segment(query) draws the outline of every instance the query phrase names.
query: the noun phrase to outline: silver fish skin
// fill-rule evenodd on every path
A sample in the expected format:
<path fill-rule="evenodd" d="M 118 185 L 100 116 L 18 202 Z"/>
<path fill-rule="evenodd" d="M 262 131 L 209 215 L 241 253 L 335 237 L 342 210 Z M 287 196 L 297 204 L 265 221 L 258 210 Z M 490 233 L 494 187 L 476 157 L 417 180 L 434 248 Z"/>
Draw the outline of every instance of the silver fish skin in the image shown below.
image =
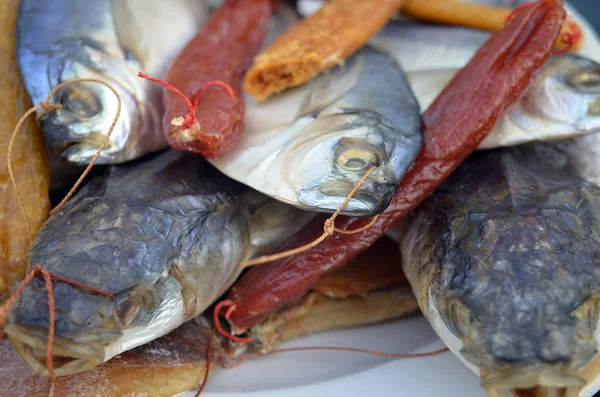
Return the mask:
<path fill-rule="evenodd" d="M 600 311 L 600 187 L 580 177 L 577 160 L 561 148 L 563 142 L 530 144 L 507 149 L 478 152 L 467 159 L 433 195 L 408 216 L 399 226 L 404 269 L 423 312 L 439 336 L 456 355 L 480 377 L 490 396 L 510 396 L 514 391 L 537 387 L 535 396 L 575 396 L 585 383 L 580 372 L 597 353 Z"/>
<path fill-rule="evenodd" d="M 121 115 L 106 147 L 98 159 L 98 164 L 113 164 L 125 162 L 167 146 L 161 123 L 163 110 L 160 86 L 137 77 L 140 71 L 159 77 L 163 75 L 170 61 L 195 33 L 208 14 L 202 1 L 190 0 L 176 0 L 168 2 L 157 0 L 98 0 L 94 1 L 74 0 L 23 0 L 20 6 L 17 28 L 17 58 L 24 83 L 34 105 L 40 104 L 57 84 L 83 78 L 97 79 L 107 83 L 117 91 L 122 101 Z M 89 164 L 109 130 L 117 112 L 117 99 L 111 91 L 98 83 L 74 83 L 62 89 L 53 96 L 52 102 L 61 105 L 62 109 L 51 111 L 41 118 L 41 125 L 50 149 L 68 163 L 83 165 Z"/>
<path fill-rule="evenodd" d="M 225 177 L 199 156 L 187 153 L 169 151 L 149 159 L 110 168 L 106 176 L 93 179 L 42 227 L 29 251 L 30 264 L 41 264 L 50 271 L 114 294 L 114 300 L 59 282 L 54 283 L 56 306 L 56 340 L 53 351 L 60 359 L 54 368 L 59 376 L 85 371 L 125 351 L 160 337 L 201 313 L 229 288 L 241 272 L 239 263 L 253 256 L 274 250 L 287 238 L 304 226 L 315 215 L 271 199 Z M 47 292 L 42 279 L 36 279 L 24 288 L 23 294 L 9 314 L 5 330 L 15 348 L 36 374 L 47 375 L 44 356 L 49 322 Z"/>
<path fill-rule="evenodd" d="M 366 180 L 344 209 L 343 214 L 355 216 L 370 216 L 383 212 L 391 200 L 399 183 L 416 157 L 422 145 L 420 108 L 398 64 L 386 54 L 367 46 L 348 59 L 342 67 L 337 67 L 307 84 L 288 91 L 264 103 L 257 103 L 248 97 L 245 123 L 246 127 L 244 137 L 232 154 L 210 161 L 226 175 L 276 199 L 303 209 L 322 212 L 334 212 L 368 169 L 374 165 L 379 166 Z"/>
<path fill-rule="evenodd" d="M 464 67 L 477 51 L 491 36 L 489 32 L 460 27 L 440 25 L 413 21 L 391 21 L 369 40 L 369 44 L 391 54 L 400 64 L 406 73 L 426 70 L 447 69 L 456 69 Z"/>
<path fill-rule="evenodd" d="M 537 74 L 524 95 L 505 111 L 504 115 L 497 123 L 492 131 L 480 145 L 478 149 L 485 149 L 517 145 L 535 141 L 546 141 L 569 138 L 600 132 L 600 64 L 584 57 L 572 54 L 564 54 L 551 57 Z M 408 80 L 422 108 L 426 109 L 435 99 L 459 69 L 438 69 L 411 73 L 407 74 Z"/>

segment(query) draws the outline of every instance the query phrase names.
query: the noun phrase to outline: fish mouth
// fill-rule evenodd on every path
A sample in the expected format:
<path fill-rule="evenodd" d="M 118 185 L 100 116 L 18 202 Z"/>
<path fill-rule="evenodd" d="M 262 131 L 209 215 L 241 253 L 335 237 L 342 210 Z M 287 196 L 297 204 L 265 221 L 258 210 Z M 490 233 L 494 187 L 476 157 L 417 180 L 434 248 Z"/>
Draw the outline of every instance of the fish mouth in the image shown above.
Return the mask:
<path fill-rule="evenodd" d="M 100 145 L 96 146 L 92 144 L 92 145 L 86 142 L 74 142 L 69 144 L 60 154 L 60 156 L 63 160 L 76 165 L 86 165 L 90 163 L 99 150 Z M 110 140 L 107 144 L 97 159 L 96 164 L 106 164 L 110 162 L 109 156 L 107 156 L 110 149 Z"/>
<path fill-rule="evenodd" d="M 63 155 L 67 152 L 74 146 L 78 145 L 78 142 L 73 141 L 69 141 L 57 145 L 54 150 L 55 154 L 64 159 Z"/>
<path fill-rule="evenodd" d="M 53 146 L 54 153 L 62 159 L 62 160 L 75 165 L 85 165 L 89 164 L 98 151 L 103 142 L 100 142 L 92 137 L 92 139 L 87 139 L 79 141 L 74 140 L 57 143 Z M 111 140 L 109 139 L 95 164 L 109 164 L 112 151 L 111 147 L 114 146 Z M 98 138 L 104 141 L 104 136 Z"/>
<path fill-rule="evenodd" d="M 378 185 L 371 189 L 359 189 L 354 193 L 341 213 L 343 215 L 359 217 L 365 217 L 377 215 L 383 212 L 387 207 L 391 201 L 395 192 L 395 186 Z M 327 196 L 327 200 L 334 199 L 329 210 L 336 211 L 355 186 L 345 182 L 335 181 L 329 181 L 322 184 L 319 188 L 319 192 L 323 195 Z"/>
<path fill-rule="evenodd" d="M 79 343 L 67 338 L 56 336 L 52 348 L 52 355 L 54 372 L 58 376 L 65 376 L 89 370 L 104 362 L 105 352 L 104 346 L 99 343 Z M 4 330 L 14 348 L 36 375 L 50 376 L 46 365 L 47 330 L 11 324 L 7 324 Z"/>
<path fill-rule="evenodd" d="M 506 371 L 490 372 L 482 375 L 482 386 L 486 388 L 489 397 L 577 397 L 580 389 L 584 386 L 586 382 L 579 371 L 565 368 L 541 372 L 512 370 Z"/>

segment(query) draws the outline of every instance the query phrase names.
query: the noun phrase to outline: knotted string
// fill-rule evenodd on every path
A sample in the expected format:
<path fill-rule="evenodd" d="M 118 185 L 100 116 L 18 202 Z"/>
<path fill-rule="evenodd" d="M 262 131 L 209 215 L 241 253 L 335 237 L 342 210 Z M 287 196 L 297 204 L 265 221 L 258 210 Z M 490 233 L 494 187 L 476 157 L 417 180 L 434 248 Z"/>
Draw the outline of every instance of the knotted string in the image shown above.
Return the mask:
<path fill-rule="evenodd" d="M 225 308 L 228 308 L 225 314 L 225 318 L 228 320 L 233 312 L 235 311 L 236 307 L 235 303 L 230 300 L 223 300 L 216 305 L 213 312 L 213 319 L 214 325 L 218 332 L 222 335 L 228 339 L 236 341 L 245 344 L 249 343 L 253 340 L 248 337 L 240 337 L 233 335 L 222 328 L 219 317 L 221 311 Z"/>
<path fill-rule="evenodd" d="M 231 100 L 235 101 L 235 94 L 231 86 L 224 82 L 217 80 L 213 80 L 206 83 L 194 96 L 191 101 L 178 89 L 169 83 L 159 79 L 151 77 L 139 71 L 137 76 L 159 84 L 166 88 L 182 99 L 186 104 L 188 108 L 188 112 L 183 117 L 183 121 L 179 127 L 184 130 L 190 128 L 198 123 L 195 114 L 200 96 L 211 86 L 219 86 L 225 89 Z"/>
<path fill-rule="evenodd" d="M 351 230 L 345 230 L 335 227 L 335 220 L 347 205 L 354 195 L 369 176 L 378 167 L 374 165 L 363 175 L 346 197 L 338 209 L 333 213 L 331 217 L 326 220 L 324 224 L 324 231 L 322 235 L 313 241 L 303 246 L 275 254 L 262 256 L 242 262 L 239 266 L 244 268 L 256 265 L 268 263 L 294 255 L 310 249 L 318 245 L 328 237 L 335 233 L 346 234 L 354 234 L 362 232 L 370 228 L 375 223 L 378 218 L 378 215 L 374 216 L 369 223 L 362 227 Z"/>
<path fill-rule="evenodd" d="M 115 89 L 103 81 L 95 79 L 77 79 L 61 83 L 52 89 L 44 101 L 30 109 L 19 119 L 11 135 L 9 142 L 7 154 L 7 167 L 10 180 L 18 201 L 21 213 L 25 221 L 30 245 L 31 245 L 34 235 L 25 206 L 21 192 L 15 178 L 12 161 L 15 140 L 18 133 L 27 118 L 32 114 L 40 110 L 35 119 L 38 120 L 50 111 L 63 108 L 61 104 L 53 104 L 50 101 L 54 94 L 66 86 L 76 83 L 88 82 L 101 84 L 108 88 L 117 98 L 117 112 L 105 138 L 87 167 L 71 189 L 59 204 L 51 210 L 49 214 L 53 215 L 69 200 L 88 174 L 108 142 L 120 116 L 122 104 L 121 99 Z"/>

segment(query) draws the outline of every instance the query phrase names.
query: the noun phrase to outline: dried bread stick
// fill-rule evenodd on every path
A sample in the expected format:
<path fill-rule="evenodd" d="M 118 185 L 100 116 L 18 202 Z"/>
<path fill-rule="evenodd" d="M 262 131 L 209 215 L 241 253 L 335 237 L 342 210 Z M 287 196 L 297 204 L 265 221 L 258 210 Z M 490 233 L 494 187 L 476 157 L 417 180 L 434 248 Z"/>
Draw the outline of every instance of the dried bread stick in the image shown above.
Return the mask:
<path fill-rule="evenodd" d="M 300 85 L 341 62 L 365 44 L 369 38 L 379 31 L 402 5 L 405 0 L 330 0 L 313 15 L 302 20 L 282 35 L 254 60 L 254 64 L 245 76 L 244 89 L 256 99 L 263 100 L 276 93 L 291 87 Z"/>

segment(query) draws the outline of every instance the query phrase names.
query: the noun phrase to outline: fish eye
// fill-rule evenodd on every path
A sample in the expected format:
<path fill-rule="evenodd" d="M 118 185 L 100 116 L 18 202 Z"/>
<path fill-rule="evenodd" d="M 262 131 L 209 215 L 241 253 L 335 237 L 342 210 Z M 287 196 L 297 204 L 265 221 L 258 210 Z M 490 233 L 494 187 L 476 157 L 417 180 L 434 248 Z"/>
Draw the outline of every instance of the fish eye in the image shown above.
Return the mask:
<path fill-rule="evenodd" d="M 449 327 L 453 332 L 456 335 L 460 338 L 464 338 L 467 333 L 470 321 L 470 312 L 458 298 L 452 297 L 447 300 L 445 310 L 446 310 L 445 314 Z"/>
<path fill-rule="evenodd" d="M 135 298 L 130 298 L 123 301 L 116 307 L 116 311 L 119 321 L 121 325 L 126 326 L 132 323 L 137 316 L 140 310 L 142 302 L 134 297 Z"/>
<path fill-rule="evenodd" d="M 60 101 L 63 107 L 63 109 L 79 118 L 91 118 L 101 112 L 101 106 L 95 93 L 86 87 L 78 86 L 76 87 L 66 87 L 62 93 Z"/>
<path fill-rule="evenodd" d="M 378 166 L 380 161 L 379 156 L 375 149 L 367 146 L 354 146 L 350 147 L 341 147 L 336 152 L 335 164 L 344 170 L 354 172 L 365 170 L 373 165 Z"/>
<path fill-rule="evenodd" d="M 569 85 L 578 90 L 584 92 L 600 92 L 600 69 L 585 69 L 587 70 L 580 71 L 573 74 L 566 79 Z"/>
<path fill-rule="evenodd" d="M 156 307 L 158 300 L 155 294 L 157 292 L 145 286 L 143 287 L 138 287 L 129 293 L 117 299 L 115 307 L 115 311 L 121 325 L 123 326 L 127 326 L 131 324 L 138 318 L 146 314 L 150 310 Z"/>

